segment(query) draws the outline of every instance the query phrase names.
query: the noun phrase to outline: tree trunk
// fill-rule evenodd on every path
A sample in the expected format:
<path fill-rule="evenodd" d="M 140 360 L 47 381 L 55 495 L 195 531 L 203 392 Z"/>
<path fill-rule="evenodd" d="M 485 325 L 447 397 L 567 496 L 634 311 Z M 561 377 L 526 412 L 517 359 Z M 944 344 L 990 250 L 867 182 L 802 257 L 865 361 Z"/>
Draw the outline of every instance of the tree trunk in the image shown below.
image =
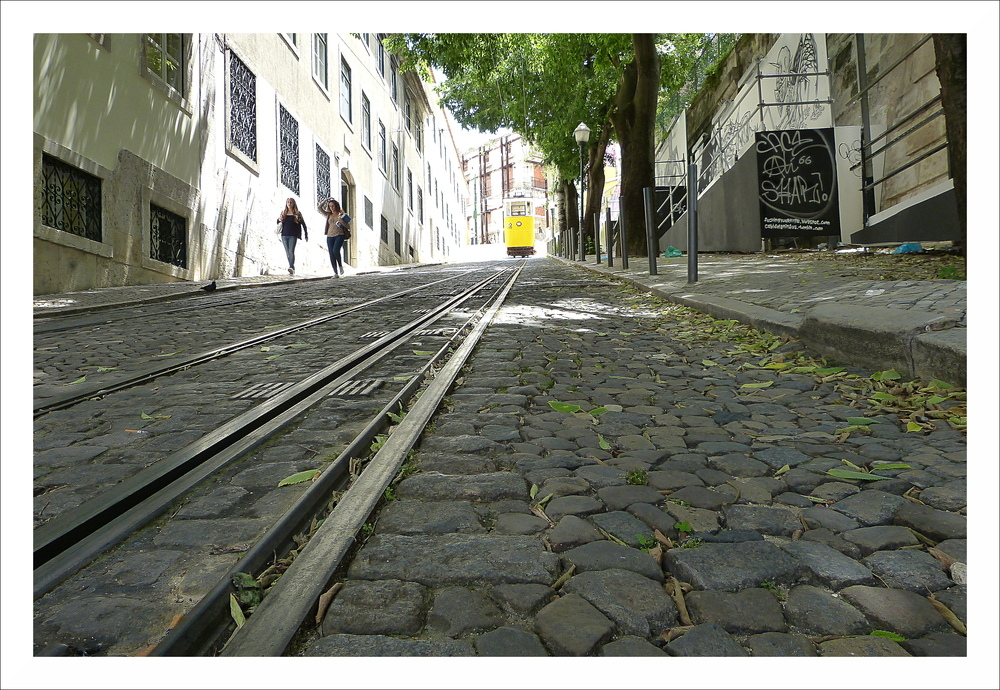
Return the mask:
<path fill-rule="evenodd" d="M 595 223 L 595 215 L 600 213 L 605 181 L 604 159 L 611 132 L 610 123 L 604 123 L 600 130 L 600 134 L 594 144 L 588 148 L 588 161 L 587 188 L 585 201 L 584 236 L 596 242 L 596 235 L 600 227 L 600 222 Z"/>
<path fill-rule="evenodd" d="M 622 171 L 620 211 L 628 237 L 629 254 L 640 256 L 647 255 L 643 198 L 643 188 L 655 186 L 654 169 L 654 131 L 657 99 L 659 87 L 660 61 L 655 48 L 655 34 L 633 34 L 634 61 L 624 66 L 611 116 L 622 151 Z"/>
<path fill-rule="evenodd" d="M 944 111 L 946 132 L 948 143 L 949 166 L 954 187 L 960 225 L 960 246 L 965 248 L 967 235 L 966 196 L 967 124 L 966 120 L 967 92 L 966 82 L 967 78 L 966 34 L 933 34 L 937 74 L 941 88 L 942 107 Z"/>
<path fill-rule="evenodd" d="M 566 249 L 564 253 L 569 254 L 569 248 L 574 248 L 574 253 L 568 258 L 577 258 L 579 252 L 577 243 L 578 239 L 579 196 L 577 192 L 575 181 L 563 179 L 562 183 L 564 203 L 564 221 L 563 244 Z"/>

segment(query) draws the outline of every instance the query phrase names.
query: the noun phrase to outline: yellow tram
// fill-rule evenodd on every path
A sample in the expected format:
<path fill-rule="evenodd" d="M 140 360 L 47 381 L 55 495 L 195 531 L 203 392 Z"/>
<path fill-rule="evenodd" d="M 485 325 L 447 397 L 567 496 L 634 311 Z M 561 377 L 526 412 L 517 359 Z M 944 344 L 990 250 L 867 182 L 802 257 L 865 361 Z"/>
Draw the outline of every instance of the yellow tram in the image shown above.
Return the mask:
<path fill-rule="evenodd" d="M 530 199 L 517 199 L 504 201 L 504 221 L 505 243 L 508 256 L 523 257 L 535 254 L 534 241 L 534 217 L 531 213 Z"/>

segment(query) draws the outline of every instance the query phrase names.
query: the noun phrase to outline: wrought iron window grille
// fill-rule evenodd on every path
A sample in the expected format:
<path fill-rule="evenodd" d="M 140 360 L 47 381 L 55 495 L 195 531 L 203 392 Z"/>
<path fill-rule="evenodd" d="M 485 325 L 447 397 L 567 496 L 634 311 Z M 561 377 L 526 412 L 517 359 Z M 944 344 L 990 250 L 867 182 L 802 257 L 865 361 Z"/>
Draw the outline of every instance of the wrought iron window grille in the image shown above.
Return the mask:
<path fill-rule="evenodd" d="M 42 184 L 44 191 L 41 212 L 41 222 L 50 227 L 98 242 L 102 242 L 102 192 L 101 179 L 44 153 L 42 159 Z"/>
<path fill-rule="evenodd" d="M 257 162 L 256 103 L 256 77 L 236 55 L 230 53 L 230 140 L 233 147 L 244 154 L 253 162 Z"/>
<path fill-rule="evenodd" d="M 182 268 L 187 268 L 187 219 L 166 209 L 150 203 L 150 255 L 153 259 Z"/>
<path fill-rule="evenodd" d="M 316 179 L 317 185 L 316 189 L 317 199 L 317 204 L 330 196 L 331 190 L 331 178 L 330 157 L 317 143 L 316 148 Z"/>
<path fill-rule="evenodd" d="M 298 123 L 284 107 L 279 105 L 280 167 L 281 182 L 296 194 L 300 194 L 299 155 Z"/>

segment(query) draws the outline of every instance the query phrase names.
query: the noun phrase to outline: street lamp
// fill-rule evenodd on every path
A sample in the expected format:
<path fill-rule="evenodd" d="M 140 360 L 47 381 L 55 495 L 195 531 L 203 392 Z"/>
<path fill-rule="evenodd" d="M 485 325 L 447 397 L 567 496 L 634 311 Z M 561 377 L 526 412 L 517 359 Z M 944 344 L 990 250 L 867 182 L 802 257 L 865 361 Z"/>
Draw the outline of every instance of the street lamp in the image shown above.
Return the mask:
<path fill-rule="evenodd" d="M 583 232 L 584 208 L 584 148 L 589 140 L 589 136 L 591 131 L 582 121 L 573 132 L 575 139 L 580 146 L 580 212 L 578 224 L 579 224 L 579 261 L 585 261 L 585 250 Z"/>

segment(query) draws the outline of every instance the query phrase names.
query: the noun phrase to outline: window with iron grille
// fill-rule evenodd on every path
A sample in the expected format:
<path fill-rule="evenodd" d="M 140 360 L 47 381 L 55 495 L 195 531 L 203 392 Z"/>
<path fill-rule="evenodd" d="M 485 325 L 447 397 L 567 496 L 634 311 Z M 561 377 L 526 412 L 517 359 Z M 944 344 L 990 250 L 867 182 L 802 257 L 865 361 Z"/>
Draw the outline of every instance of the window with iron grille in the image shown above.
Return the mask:
<path fill-rule="evenodd" d="M 414 205 L 414 201 L 413 180 L 412 173 L 408 168 L 406 172 L 407 182 L 407 204 L 409 211 L 413 212 Z"/>
<path fill-rule="evenodd" d="M 398 100 L 398 71 L 396 59 L 393 56 L 390 60 L 390 91 L 392 99 L 395 104 Z"/>
<path fill-rule="evenodd" d="M 145 62 L 147 70 L 179 93 L 183 94 L 184 66 L 183 54 L 184 50 L 184 34 L 163 34 L 145 34 Z"/>
<path fill-rule="evenodd" d="M 281 182 L 296 194 L 299 194 L 299 156 L 298 123 L 284 107 L 279 105 L 280 171 Z"/>
<path fill-rule="evenodd" d="M 401 235 L 398 229 L 394 231 L 394 250 L 397 255 L 401 254 Z"/>
<path fill-rule="evenodd" d="M 153 259 L 182 268 L 186 268 L 187 219 L 177 214 L 150 203 L 150 255 Z"/>
<path fill-rule="evenodd" d="M 388 228 L 388 221 L 385 216 L 381 216 L 380 235 L 380 239 L 382 243 L 388 244 L 389 237 Z"/>
<path fill-rule="evenodd" d="M 394 143 L 392 146 L 392 158 L 393 186 L 398 192 L 401 188 L 401 176 L 399 154 L 398 148 Z"/>
<path fill-rule="evenodd" d="M 101 179 L 47 154 L 42 154 L 42 183 L 44 191 L 41 212 L 41 222 L 47 226 L 98 242 L 102 242 L 102 187 Z"/>
<path fill-rule="evenodd" d="M 317 33 L 313 35 L 313 44 L 312 65 L 313 75 L 322 85 L 324 89 L 328 88 L 328 42 L 326 33 Z"/>
<path fill-rule="evenodd" d="M 330 157 L 317 143 L 316 148 L 316 184 L 317 204 L 331 196 L 331 178 Z"/>
<path fill-rule="evenodd" d="M 230 53 L 230 135 L 231 145 L 256 163 L 257 157 L 256 112 L 256 77 L 235 54 Z"/>
<path fill-rule="evenodd" d="M 387 166 L 387 144 L 386 129 L 383 123 L 380 120 L 378 124 L 379 130 L 379 158 L 378 156 L 379 167 L 381 171 L 386 172 Z"/>
<path fill-rule="evenodd" d="M 423 196 L 421 187 L 418 184 L 417 189 L 417 212 L 418 222 L 422 224 L 424 215 L 423 200 Z"/>
<path fill-rule="evenodd" d="M 373 205 L 370 199 L 366 195 L 364 198 L 364 219 L 365 223 L 369 228 L 373 228 Z"/>
<path fill-rule="evenodd" d="M 371 110 L 370 102 L 366 94 L 362 91 L 361 96 L 362 118 L 362 143 L 367 150 L 371 152 L 372 142 L 372 133 Z"/>
<path fill-rule="evenodd" d="M 341 114 L 349 123 L 353 122 L 352 117 L 352 102 L 351 83 L 352 77 L 351 68 L 342 57 L 341 68 Z"/>

